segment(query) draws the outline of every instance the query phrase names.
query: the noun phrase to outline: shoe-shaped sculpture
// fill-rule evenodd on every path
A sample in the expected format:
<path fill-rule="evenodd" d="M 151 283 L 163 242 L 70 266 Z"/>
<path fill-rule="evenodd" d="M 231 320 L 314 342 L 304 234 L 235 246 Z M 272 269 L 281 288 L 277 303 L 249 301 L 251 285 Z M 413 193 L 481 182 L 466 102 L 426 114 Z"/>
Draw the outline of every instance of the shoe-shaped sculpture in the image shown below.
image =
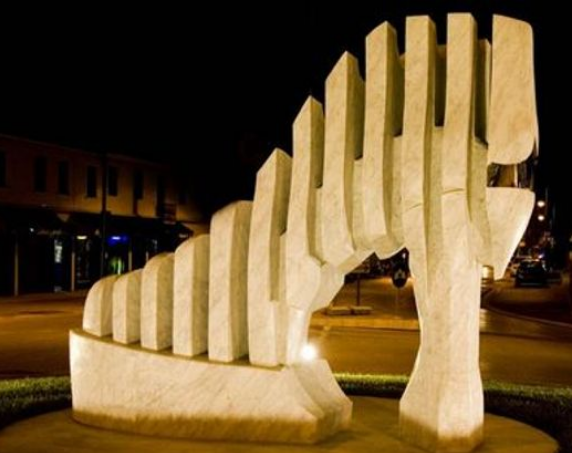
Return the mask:
<path fill-rule="evenodd" d="M 345 53 L 326 80 L 325 116 L 321 105 L 311 97 L 303 106 L 293 126 L 293 158 L 277 149 L 257 173 L 254 201 L 238 201 L 214 214 L 209 234 L 187 240 L 174 253 L 156 256 L 141 270 L 100 280 L 90 291 L 85 307 L 83 329 L 71 332 L 71 365 L 74 417 L 82 422 L 104 427 L 165 436 L 287 442 L 314 442 L 349 426 L 352 404 L 339 389 L 325 360 L 303 362 L 301 352 L 306 343 L 311 313 L 328 305 L 343 284 L 344 276 L 373 252 L 383 259 L 407 246 L 421 325 L 421 344 L 412 377 L 400 405 L 400 426 L 405 439 L 432 451 L 469 451 L 482 441 L 483 398 L 479 367 L 479 317 L 481 265 L 491 265 L 500 278 L 527 224 L 535 200 L 530 190 L 515 188 L 487 188 L 487 164 L 513 165 L 526 159 L 536 149 L 537 133 L 532 55 L 532 31 L 526 23 L 503 17 L 494 17 L 493 45 L 477 39 L 475 22 L 469 14 L 453 14 L 448 17 L 447 46 L 437 47 L 434 25 L 427 16 L 407 18 L 405 57 L 398 55 L 395 32 L 387 22 L 373 31 L 366 40 L 366 83 L 361 79 L 356 59 Z"/>

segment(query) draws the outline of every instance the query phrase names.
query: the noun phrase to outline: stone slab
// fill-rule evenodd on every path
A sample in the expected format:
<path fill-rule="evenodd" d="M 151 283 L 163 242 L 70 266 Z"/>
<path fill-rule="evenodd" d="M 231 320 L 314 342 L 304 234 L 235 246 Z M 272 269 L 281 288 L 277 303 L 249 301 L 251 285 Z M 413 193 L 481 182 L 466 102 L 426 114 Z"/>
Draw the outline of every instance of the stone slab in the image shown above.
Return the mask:
<path fill-rule="evenodd" d="M 284 296 L 280 291 L 284 286 L 284 273 L 281 273 L 281 264 L 284 260 L 281 248 L 281 235 L 286 229 L 291 168 L 291 157 L 277 148 L 266 161 L 257 173 L 255 194 L 252 209 L 248 257 L 248 281 L 247 285 L 248 299 L 247 309 L 248 315 L 248 337 L 249 357 L 252 364 L 264 366 L 276 366 L 284 362 L 286 351 L 286 339 L 287 321 Z"/>
<path fill-rule="evenodd" d="M 351 308 L 348 306 L 328 306 L 326 310 L 326 314 L 332 316 L 339 316 L 350 315 L 351 313 Z"/>
<path fill-rule="evenodd" d="M 208 329 L 208 298 L 209 252 L 210 236 L 205 234 L 194 238 L 190 238 L 178 247 L 175 253 L 174 275 L 173 330 L 173 353 L 182 355 L 193 356 L 207 351 Z"/>
<path fill-rule="evenodd" d="M 533 36 L 532 27 L 526 22 L 495 14 L 493 24 L 491 89 L 490 112 L 488 125 L 489 135 L 489 161 L 505 165 L 518 163 L 528 158 L 531 153 L 537 149 L 539 138 L 535 91 L 534 69 Z"/>
<path fill-rule="evenodd" d="M 173 335 L 173 279 L 174 253 L 162 253 L 149 260 L 143 270 L 141 280 L 141 345 L 151 350 L 161 350 L 171 347 Z"/>
<path fill-rule="evenodd" d="M 196 359 L 166 353 L 154 353 L 136 346 L 123 345 L 76 330 L 70 333 L 70 347 L 73 406 L 73 416 L 75 420 L 92 426 L 163 437 L 183 437 L 214 440 L 218 439 L 263 442 L 314 443 L 348 427 L 351 419 L 352 403 L 342 392 L 336 382 L 326 361 L 316 360 L 293 366 L 269 368 L 252 366 L 244 361 L 229 364 L 209 362 L 204 355 Z"/>
<path fill-rule="evenodd" d="M 210 359 L 222 362 L 230 362 L 248 354 L 247 293 L 248 244 L 250 225 L 252 202 L 246 201 L 237 201 L 223 208 L 214 214 L 211 221 L 210 242 L 209 274 L 208 353 Z"/>
<path fill-rule="evenodd" d="M 141 285 L 142 269 L 128 273 L 118 278 L 113 286 L 113 340 L 119 342 L 127 344 L 140 341 L 140 311 Z"/>
<path fill-rule="evenodd" d="M 114 284 L 118 277 L 115 274 L 101 279 L 95 283 L 88 293 L 85 304 L 82 324 L 84 330 L 94 335 L 100 336 L 104 336 L 112 334 L 113 328 L 113 324 L 112 315 L 113 309 L 112 305 Z"/>
<path fill-rule="evenodd" d="M 365 306 L 361 305 L 359 306 L 352 306 L 350 307 L 352 315 L 370 315 L 372 312 L 372 307 L 370 306 Z"/>
<path fill-rule="evenodd" d="M 323 172 L 324 144 L 324 116 L 321 104 L 312 98 L 308 98 L 295 121 L 293 129 L 293 156 L 290 195 L 288 211 L 287 230 L 283 237 L 285 244 L 284 264 L 286 303 L 288 307 L 286 364 L 296 363 L 299 359 L 301 350 L 306 342 L 311 313 L 327 306 L 343 285 L 344 274 L 334 266 L 327 263 L 324 257 L 321 229 L 322 224 L 321 203 Z"/>

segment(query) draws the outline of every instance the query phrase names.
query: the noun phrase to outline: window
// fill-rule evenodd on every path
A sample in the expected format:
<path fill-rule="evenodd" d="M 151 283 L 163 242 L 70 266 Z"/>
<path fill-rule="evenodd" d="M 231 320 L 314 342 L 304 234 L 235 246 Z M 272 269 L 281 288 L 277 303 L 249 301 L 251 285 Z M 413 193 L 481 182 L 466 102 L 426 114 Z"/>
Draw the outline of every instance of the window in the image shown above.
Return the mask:
<path fill-rule="evenodd" d="M 157 179 L 157 185 L 156 189 L 157 195 L 157 203 L 162 205 L 165 201 L 165 180 L 163 176 L 158 176 Z"/>
<path fill-rule="evenodd" d="M 60 161 L 58 164 L 58 194 L 69 195 L 69 163 L 66 161 Z"/>
<path fill-rule="evenodd" d="M 86 196 L 89 198 L 93 198 L 97 197 L 97 167 L 93 166 L 87 166 L 86 185 Z"/>
<path fill-rule="evenodd" d="M 164 212 L 165 204 L 165 178 L 162 176 L 157 176 L 156 195 L 156 206 L 157 216 L 162 217 Z"/>
<path fill-rule="evenodd" d="M 140 170 L 135 170 L 133 177 L 133 196 L 135 200 L 139 200 L 143 199 L 144 191 L 144 179 L 143 172 Z"/>
<path fill-rule="evenodd" d="M 35 158 L 34 163 L 34 190 L 37 192 L 45 192 L 47 188 L 47 160 L 45 156 L 40 156 Z"/>
<path fill-rule="evenodd" d="M 187 203 L 188 199 L 188 193 L 187 188 L 182 182 L 179 187 L 178 194 L 178 202 L 180 205 L 184 205 Z"/>
<path fill-rule="evenodd" d="M 118 171 L 116 167 L 109 167 L 108 170 L 108 182 L 107 180 L 108 188 L 108 194 L 111 196 L 117 196 L 118 194 Z"/>
<path fill-rule="evenodd" d="M 6 161 L 5 152 L 1 151 L 0 152 L 0 187 L 5 187 L 6 185 Z"/>

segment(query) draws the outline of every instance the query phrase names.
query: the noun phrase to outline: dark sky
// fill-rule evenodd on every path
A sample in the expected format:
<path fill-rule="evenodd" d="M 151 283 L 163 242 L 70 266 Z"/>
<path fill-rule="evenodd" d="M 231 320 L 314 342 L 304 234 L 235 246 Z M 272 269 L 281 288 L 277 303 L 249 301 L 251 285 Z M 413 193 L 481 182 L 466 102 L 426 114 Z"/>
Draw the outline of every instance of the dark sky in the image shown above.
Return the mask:
<path fill-rule="evenodd" d="M 490 36 L 491 13 L 500 13 L 531 22 L 535 30 L 535 37 L 541 144 L 540 180 L 548 183 L 558 204 L 557 214 L 569 224 L 572 210 L 566 161 L 566 128 L 559 127 L 562 104 L 570 99 L 570 64 L 558 61 L 558 55 L 568 59 L 570 39 L 564 13 L 552 2 L 527 2 L 520 0 L 472 1 L 372 1 L 320 6 L 312 2 L 227 2 L 231 5 L 203 1 L 199 7 L 190 2 L 163 2 L 134 8 L 102 7 L 102 2 L 78 2 L 56 11 L 52 5 L 38 9 L 0 9 L 0 132 L 66 144 L 94 151 L 110 151 L 177 163 L 180 170 L 188 173 L 200 201 L 211 210 L 235 198 L 251 198 L 255 170 L 276 145 L 290 151 L 290 125 L 308 93 L 323 99 L 323 80 L 343 51 L 348 49 L 362 59 L 365 34 L 386 19 L 402 32 L 405 15 L 429 13 L 437 23 L 440 42 L 445 40 L 446 11 L 471 11 L 477 18 L 482 36 Z M 548 106 L 560 106 L 552 113 Z"/>

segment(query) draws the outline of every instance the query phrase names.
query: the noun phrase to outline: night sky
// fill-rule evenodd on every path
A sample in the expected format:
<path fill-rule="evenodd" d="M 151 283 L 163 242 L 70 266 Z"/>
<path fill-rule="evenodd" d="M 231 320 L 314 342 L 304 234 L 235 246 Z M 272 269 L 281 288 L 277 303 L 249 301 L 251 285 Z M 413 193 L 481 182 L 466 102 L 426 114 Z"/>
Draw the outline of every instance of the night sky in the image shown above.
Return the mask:
<path fill-rule="evenodd" d="M 537 86 L 540 126 L 539 184 L 548 186 L 556 211 L 559 234 L 570 234 L 572 199 L 569 195 L 570 173 L 564 155 L 568 151 L 567 128 L 559 127 L 564 104 L 570 100 L 570 64 L 557 62 L 571 54 L 566 16 L 554 2 L 494 1 L 388 1 L 349 2 L 344 6 L 318 6 L 311 2 L 230 2 L 232 6 L 211 2 L 198 3 L 178 2 L 166 7 L 164 2 L 130 9 L 117 7 L 101 8 L 102 2 L 76 3 L 58 11 L 51 4 L 40 9 L 0 9 L 0 132 L 73 146 L 96 152 L 108 151 L 173 163 L 188 175 L 196 197 L 208 212 L 234 199 L 252 197 L 255 171 L 275 146 L 290 152 L 291 123 L 309 93 L 323 101 L 323 84 L 328 73 L 344 50 L 349 50 L 363 60 L 365 34 L 387 19 L 400 31 L 402 46 L 405 15 L 429 13 L 438 25 L 439 42 L 445 42 L 446 12 L 471 11 L 479 21 L 479 35 L 489 37 L 493 12 L 530 21 L 535 31 Z M 548 106 L 558 106 L 552 113 Z"/>

